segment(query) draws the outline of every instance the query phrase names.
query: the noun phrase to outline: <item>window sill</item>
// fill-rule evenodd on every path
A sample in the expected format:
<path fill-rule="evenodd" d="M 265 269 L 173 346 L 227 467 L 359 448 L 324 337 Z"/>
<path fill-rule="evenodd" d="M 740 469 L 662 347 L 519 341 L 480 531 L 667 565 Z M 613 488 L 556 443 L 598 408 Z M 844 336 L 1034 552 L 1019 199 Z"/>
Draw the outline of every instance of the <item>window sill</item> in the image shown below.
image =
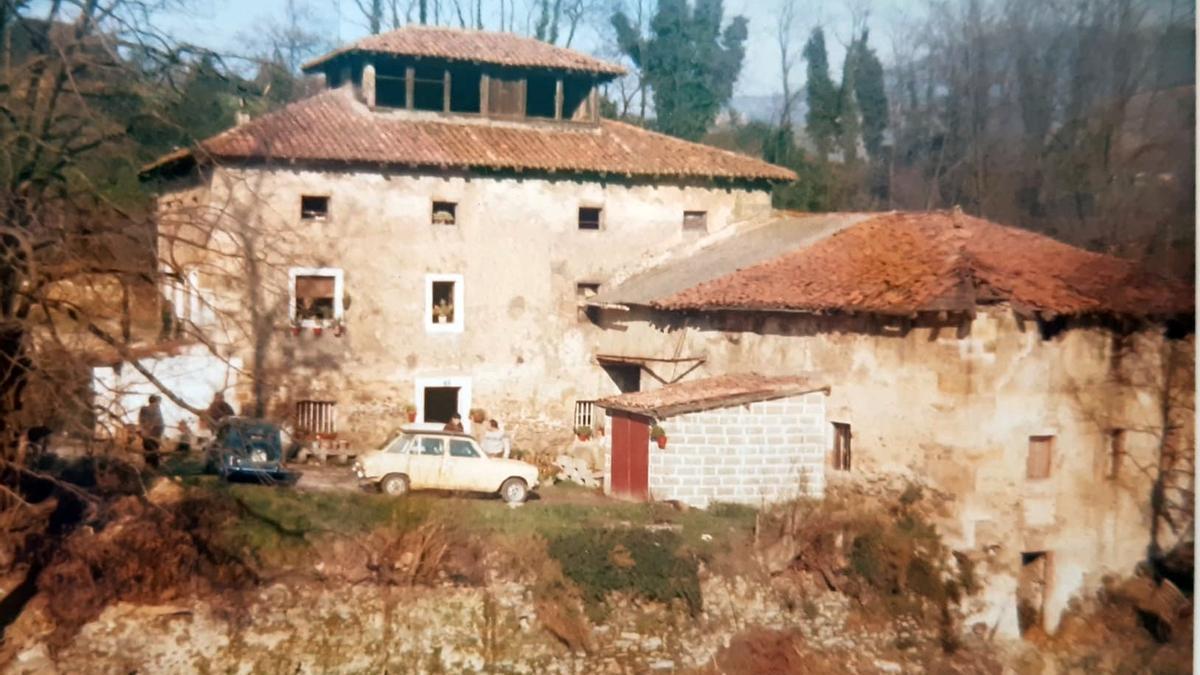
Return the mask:
<path fill-rule="evenodd" d="M 435 334 L 458 333 L 463 333 L 463 324 L 461 323 L 425 323 L 425 332 Z"/>

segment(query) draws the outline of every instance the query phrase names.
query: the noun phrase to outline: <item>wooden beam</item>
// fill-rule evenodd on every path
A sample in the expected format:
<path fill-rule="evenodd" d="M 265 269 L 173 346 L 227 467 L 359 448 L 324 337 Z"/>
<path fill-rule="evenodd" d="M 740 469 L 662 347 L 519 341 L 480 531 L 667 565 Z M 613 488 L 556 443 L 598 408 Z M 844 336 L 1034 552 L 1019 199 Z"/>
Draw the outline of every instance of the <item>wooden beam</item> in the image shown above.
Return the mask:
<path fill-rule="evenodd" d="M 564 91 L 564 86 L 563 79 L 560 77 L 556 79 L 555 100 L 554 107 L 555 105 L 554 119 L 561 121 L 563 117 Z"/>
<path fill-rule="evenodd" d="M 482 73 L 480 80 L 480 114 L 486 118 L 489 114 L 489 99 L 490 79 L 487 73 Z"/>
<path fill-rule="evenodd" d="M 443 100 L 443 112 L 448 114 L 451 110 L 451 74 L 449 69 L 445 69 L 443 77 L 443 87 L 444 91 Z"/>
<path fill-rule="evenodd" d="M 405 105 L 406 109 L 411 110 L 414 108 L 415 71 L 414 66 L 407 66 L 405 72 L 405 86 L 406 98 Z"/>

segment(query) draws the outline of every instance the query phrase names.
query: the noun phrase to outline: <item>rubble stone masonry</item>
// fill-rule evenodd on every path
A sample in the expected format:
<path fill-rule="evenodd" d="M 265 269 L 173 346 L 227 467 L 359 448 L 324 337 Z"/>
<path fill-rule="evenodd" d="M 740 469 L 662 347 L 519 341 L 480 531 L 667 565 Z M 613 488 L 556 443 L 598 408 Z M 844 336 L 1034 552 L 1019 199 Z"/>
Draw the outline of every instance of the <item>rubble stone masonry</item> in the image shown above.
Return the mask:
<path fill-rule="evenodd" d="M 825 417 L 825 392 L 814 392 L 786 398 L 683 414 L 660 422 L 669 439 L 665 449 L 652 445 L 650 453 L 649 484 L 652 496 L 659 500 L 677 500 L 693 506 L 704 507 L 713 502 L 734 502 L 754 505 L 802 496 L 822 496 L 824 488 L 825 455 L 828 444 Z"/>

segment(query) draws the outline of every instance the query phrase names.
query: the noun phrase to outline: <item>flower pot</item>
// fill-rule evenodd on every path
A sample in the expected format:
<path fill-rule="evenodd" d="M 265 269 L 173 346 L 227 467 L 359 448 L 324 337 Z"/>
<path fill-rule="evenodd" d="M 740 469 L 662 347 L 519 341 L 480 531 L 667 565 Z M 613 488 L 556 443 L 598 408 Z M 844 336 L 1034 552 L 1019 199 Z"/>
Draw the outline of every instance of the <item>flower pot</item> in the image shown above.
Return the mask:
<path fill-rule="evenodd" d="M 587 442 L 590 438 L 591 437 L 583 434 L 577 434 L 577 439 L 581 442 Z"/>
<path fill-rule="evenodd" d="M 664 436 L 659 436 L 656 440 L 657 444 L 660 449 L 665 449 L 667 445 L 667 438 L 664 434 Z"/>
<path fill-rule="evenodd" d="M 323 328 L 318 326 L 313 328 L 313 332 L 314 336 L 319 337 L 321 336 L 323 332 Z"/>
<path fill-rule="evenodd" d="M 334 335 L 337 337 L 342 337 L 345 333 L 345 327 L 339 325 L 334 328 Z"/>
<path fill-rule="evenodd" d="M 298 336 L 300 335 L 302 330 L 301 327 L 297 326 L 293 326 L 291 330 L 292 335 L 294 336 Z"/>
<path fill-rule="evenodd" d="M 415 420 L 417 415 L 415 410 L 410 410 L 412 411 L 407 411 L 407 418 L 409 423 L 415 422 Z"/>

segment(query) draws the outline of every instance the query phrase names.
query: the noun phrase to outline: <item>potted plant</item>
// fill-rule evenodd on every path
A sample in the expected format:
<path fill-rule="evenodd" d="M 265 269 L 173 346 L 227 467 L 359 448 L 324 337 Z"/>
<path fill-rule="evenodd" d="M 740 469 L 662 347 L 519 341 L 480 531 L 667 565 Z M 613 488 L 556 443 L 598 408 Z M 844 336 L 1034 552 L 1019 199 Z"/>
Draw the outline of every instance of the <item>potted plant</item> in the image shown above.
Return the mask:
<path fill-rule="evenodd" d="M 320 337 L 323 332 L 323 328 L 321 325 L 317 325 L 312 328 L 315 337 Z"/>
<path fill-rule="evenodd" d="M 588 441 L 591 437 L 592 433 L 591 427 L 584 425 L 575 427 L 575 433 L 579 441 L 584 442 Z"/>
<path fill-rule="evenodd" d="M 341 320 L 337 320 L 334 325 L 334 333 L 335 337 L 342 337 L 345 333 L 345 328 L 344 324 Z"/>
<path fill-rule="evenodd" d="M 650 432 L 650 438 L 655 441 L 660 449 L 665 449 L 667 445 L 667 436 L 665 430 L 660 426 L 656 424 L 652 428 Z"/>
<path fill-rule="evenodd" d="M 443 298 L 439 303 L 434 306 L 433 311 L 436 323 L 442 324 L 449 323 L 453 315 L 454 305 L 448 302 Z"/>
<path fill-rule="evenodd" d="M 476 424 L 482 424 L 487 418 L 487 414 L 485 410 L 481 408 L 472 408 L 469 413 L 469 416 L 472 422 Z"/>
<path fill-rule="evenodd" d="M 417 413 L 417 409 L 416 406 L 410 403 L 405 405 L 404 409 L 407 419 L 409 423 L 415 422 Z"/>

